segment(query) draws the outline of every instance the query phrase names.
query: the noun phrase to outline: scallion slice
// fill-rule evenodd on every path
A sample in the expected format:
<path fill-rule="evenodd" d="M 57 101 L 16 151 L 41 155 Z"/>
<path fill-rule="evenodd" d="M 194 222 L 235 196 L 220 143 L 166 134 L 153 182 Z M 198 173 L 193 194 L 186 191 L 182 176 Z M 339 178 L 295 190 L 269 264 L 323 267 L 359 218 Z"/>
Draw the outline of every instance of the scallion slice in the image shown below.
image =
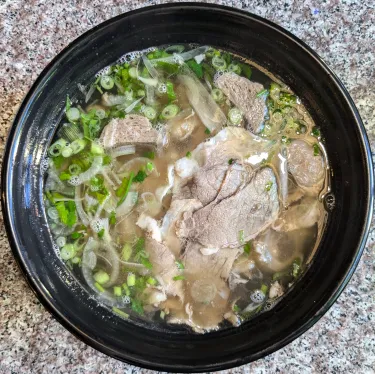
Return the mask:
<path fill-rule="evenodd" d="M 161 116 L 163 119 L 167 119 L 167 120 L 172 118 L 176 116 L 177 115 L 179 111 L 179 107 L 177 105 L 171 104 L 167 106 L 162 110 Z"/>
<path fill-rule="evenodd" d="M 212 59 L 212 64 L 214 68 L 220 71 L 225 70 L 227 66 L 227 64 L 225 60 L 219 56 L 214 56 Z"/>
<path fill-rule="evenodd" d="M 143 109 L 143 113 L 147 119 L 148 118 L 150 120 L 154 120 L 156 118 L 157 114 L 156 110 L 153 108 L 149 106 L 147 106 Z"/>
<path fill-rule="evenodd" d="M 77 122 L 80 117 L 80 113 L 79 109 L 75 108 L 76 107 L 72 107 L 66 112 L 66 116 L 70 123 L 71 122 Z"/>
<path fill-rule="evenodd" d="M 228 117 L 230 122 L 234 125 L 238 125 L 241 123 L 242 119 L 242 115 L 241 111 L 237 108 L 232 108 L 228 113 Z"/>
<path fill-rule="evenodd" d="M 211 95 L 214 100 L 214 101 L 219 103 L 223 101 L 224 99 L 224 94 L 220 89 L 216 88 L 214 88 L 211 93 Z"/>
<path fill-rule="evenodd" d="M 104 75 L 100 77 L 100 84 L 104 89 L 109 90 L 113 88 L 114 86 L 114 80 L 110 76 Z"/>

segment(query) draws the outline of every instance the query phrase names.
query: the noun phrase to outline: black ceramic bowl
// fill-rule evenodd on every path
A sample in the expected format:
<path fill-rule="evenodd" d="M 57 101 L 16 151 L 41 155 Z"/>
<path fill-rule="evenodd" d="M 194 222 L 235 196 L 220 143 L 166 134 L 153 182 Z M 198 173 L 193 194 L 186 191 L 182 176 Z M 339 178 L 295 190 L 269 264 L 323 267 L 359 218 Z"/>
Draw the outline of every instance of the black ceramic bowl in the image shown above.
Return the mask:
<path fill-rule="evenodd" d="M 89 345 L 111 356 L 139 366 L 168 371 L 210 371 L 241 365 L 266 355 L 289 343 L 313 325 L 328 309 L 340 294 L 352 275 L 363 251 L 372 213 L 373 181 L 369 146 L 360 117 L 348 93 L 333 73 L 310 48 L 285 30 L 259 17 L 234 9 L 209 5 L 171 4 L 137 10 L 120 16 L 104 23 L 80 37 L 55 58 L 43 72 L 28 94 L 19 111 L 11 130 L 6 149 L 2 173 L 2 201 L 5 221 L 12 249 L 30 285 L 46 308 L 70 331 Z M 66 95 L 77 96 L 77 82 L 84 83 L 98 70 L 112 63 L 126 52 L 156 45 L 189 42 L 218 46 L 251 59 L 279 77 L 298 94 L 323 132 L 333 172 L 332 186 L 336 204 L 329 217 L 323 237 L 312 264 L 291 292 L 274 308 L 240 327 L 201 335 L 174 330 L 153 329 L 122 320 L 90 298 L 90 294 L 55 256 L 43 206 L 41 162 L 62 115 Z"/>

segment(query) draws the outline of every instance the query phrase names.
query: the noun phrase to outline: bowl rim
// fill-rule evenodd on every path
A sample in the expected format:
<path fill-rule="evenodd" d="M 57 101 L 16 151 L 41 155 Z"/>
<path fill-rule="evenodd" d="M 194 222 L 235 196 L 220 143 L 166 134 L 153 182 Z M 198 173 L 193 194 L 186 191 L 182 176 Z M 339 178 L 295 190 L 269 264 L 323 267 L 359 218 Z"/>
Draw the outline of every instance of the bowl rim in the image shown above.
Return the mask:
<path fill-rule="evenodd" d="M 83 40 L 101 29 L 124 18 L 146 12 L 173 8 L 180 9 L 186 8 L 205 9 L 229 12 L 249 21 L 262 24 L 289 39 L 300 48 L 304 50 L 324 70 L 328 73 L 336 87 L 341 93 L 352 113 L 359 131 L 361 145 L 364 152 L 364 160 L 368 175 L 367 182 L 368 194 L 366 216 L 360 237 L 360 241 L 351 263 L 341 282 L 320 310 L 312 317 L 282 340 L 253 355 L 254 359 L 258 359 L 274 352 L 290 343 L 309 329 L 327 312 L 341 294 L 351 278 L 359 262 L 366 244 L 373 213 L 374 191 L 374 174 L 371 150 L 364 125 L 352 98 L 338 77 L 316 52 L 300 39 L 282 27 L 264 18 L 244 10 L 216 4 L 192 2 L 182 2 L 180 3 L 170 3 L 143 7 L 120 14 L 97 25 L 79 36 L 62 49 L 46 66 L 38 76 L 24 98 L 11 125 L 5 145 L 1 174 L 1 201 L 5 227 L 11 250 L 22 273 L 33 292 L 45 308 L 70 332 L 80 340 L 99 351 L 112 357 L 136 366 L 141 365 L 146 368 L 160 370 L 167 369 L 174 372 L 178 371 L 177 366 L 169 366 L 150 363 L 146 361 L 140 362 L 118 357 L 113 351 L 93 337 L 86 334 L 64 316 L 58 309 L 46 293 L 42 285 L 32 277 L 15 238 L 15 228 L 13 227 L 8 204 L 9 198 L 8 170 L 11 159 L 11 152 L 18 125 L 27 114 L 30 103 L 36 99 L 36 91 L 44 78 L 53 68 L 55 64 L 69 54 L 73 48 Z M 246 358 L 241 358 L 214 365 L 209 365 L 195 369 L 192 365 L 190 370 L 185 367 L 183 371 L 195 371 L 220 370 L 247 363 Z"/>

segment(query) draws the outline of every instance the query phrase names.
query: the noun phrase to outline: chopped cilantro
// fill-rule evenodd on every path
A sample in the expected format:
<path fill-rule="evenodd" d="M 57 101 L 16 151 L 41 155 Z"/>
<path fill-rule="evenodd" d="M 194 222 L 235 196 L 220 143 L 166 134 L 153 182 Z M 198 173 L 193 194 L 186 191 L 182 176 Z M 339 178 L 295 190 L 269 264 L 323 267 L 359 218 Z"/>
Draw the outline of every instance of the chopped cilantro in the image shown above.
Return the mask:
<path fill-rule="evenodd" d="M 183 263 L 181 261 L 177 260 L 176 262 L 175 260 L 175 263 L 177 267 L 179 270 L 183 270 L 185 268 Z"/>
<path fill-rule="evenodd" d="M 319 137 L 320 135 L 320 131 L 318 127 L 314 127 L 312 130 L 312 135 L 316 137 Z"/>
<path fill-rule="evenodd" d="M 204 132 L 205 132 L 205 134 L 209 135 L 211 132 L 207 127 Z"/>
<path fill-rule="evenodd" d="M 64 202 L 62 201 L 57 203 L 56 202 L 55 206 L 58 212 L 60 220 L 62 223 L 70 227 L 74 225 L 75 224 L 77 220 L 76 211 L 76 207 L 74 201 L 70 201 Z"/>
<path fill-rule="evenodd" d="M 131 307 L 133 311 L 141 315 L 145 314 L 144 313 L 144 310 L 142 304 L 139 300 L 132 299 L 131 302 Z"/>
<path fill-rule="evenodd" d="M 80 238 L 83 237 L 83 234 L 79 232 L 76 231 L 74 232 L 70 235 L 71 237 L 71 239 L 75 240 Z"/>
<path fill-rule="evenodd" d="M 270 181 L 266 183 L 265 189 L 266 191 L 270 191 L 273 185 L 273 183 L 274 182 Z"/>
<path fill-rule="evenodd" d="M 186 153 L 186 157 L 189 159 L 192 157 L 192 153 L 189 151 Z"/>
<path fill-rule="evenodd" d="M 319 145 L 316 143 L 313 145 L 313 152 L 314 156 L 318 156 L 320 153 Z"/>
<path fill-rule="evenodd" d="M 106 230 L 102 229 L 98 232 L 98 237 L 101 238 L 103 238 L 105 231 Z"/>
<path fill-rule="evenodd" d="M 228 161 L 228 164 L 231 165 L 234 163 L 234 159 L 232 158 L 231 157 Z"/>
<path fill-rule="evenodd" d="M 146 172 L 142 170 L 139 170 L 137 174 L 134 176 L 133 181 L 133 182 L 140 183 L 144 181 L 147 176 Z"/>
<path fill-rule="evenodd" d="M 184 280 L 185 278 L 186 277 L 182 275 L 179 275 L 174 277 L 173 278 L 174 281 Z"/>
<path fill-rule="evenodd" d="M 252 242 L 250 241 L 245 244 L 243 250 L 244 248 L 244 253 L 248 254 L 249 255 L 251 251 L 252 247 Z"/>

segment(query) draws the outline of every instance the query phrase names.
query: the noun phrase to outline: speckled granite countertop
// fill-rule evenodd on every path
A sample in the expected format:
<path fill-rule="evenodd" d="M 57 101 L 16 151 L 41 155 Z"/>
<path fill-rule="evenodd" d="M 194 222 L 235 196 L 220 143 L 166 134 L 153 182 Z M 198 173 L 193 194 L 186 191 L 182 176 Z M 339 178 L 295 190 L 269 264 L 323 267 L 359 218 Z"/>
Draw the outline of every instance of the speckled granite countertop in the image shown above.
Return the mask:
<path fill-rule="evenodd" d="M 0 53 L 0 147 L 2 152 L 7 132 L 19 104 L 34 80 L 50 60 L 64 47 L 79 35 L 101 22 L 128 10 L 161 2 L 141 0 L 58 0 L 0 0 Z M 280 24 L 303 40 L 318 52 L 343 81 L 354 99 L 364 120 L 373 149 L 375 145 L 375 0 L 363 1 L 339 0 L 311 1 L 240 1 L 222 0 L 213 2 L 245 9 Z M 25 283 L 12 256 L 0 215 L 0 373 L 24 374 L 33 373 L 142 373 L 147 371 L 121 363 L 98 352 L 76 339 L 47 313 Z M 349 285 L 329 312 L 311 329 L 288 346 L 262 360 L 230 371 L 254 373 L 375 373 L 375 255 L 374 250 L 375 232 L 373 227 L 361 262 Z"/>

